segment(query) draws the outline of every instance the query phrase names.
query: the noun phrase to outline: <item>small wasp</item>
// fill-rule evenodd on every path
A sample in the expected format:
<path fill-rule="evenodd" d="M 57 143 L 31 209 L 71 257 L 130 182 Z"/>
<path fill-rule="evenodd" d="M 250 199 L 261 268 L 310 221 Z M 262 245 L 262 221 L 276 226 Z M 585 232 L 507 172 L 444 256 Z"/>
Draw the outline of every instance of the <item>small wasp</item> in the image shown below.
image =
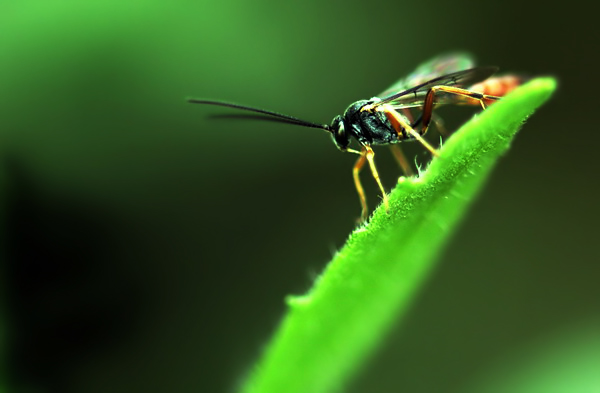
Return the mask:
<path fill-rule="evenodd" d="M 509 76 L 489 78 L 497 71 L 497 67 L 473 67 L 473 62 L 469 55 L 459 53 L 453 53 L 434 58 L 418 67 L 411 75 L 398 81 L 388 89 L 377 96 L 367 100 L 360 100 L 353 103 L 345 110 L 344 114 L 333 119 L 331 125 L 314 123 L 291 116 L 267 110 L 220 101 L 189 99 L 189 103 L 216 105 L 258 113 L 271 120 L 306 127 L 322 129 L 330 133 L 337 148 L 342 151 L 360 155 L 353 168 L 353 177 L 362 208 L 361 220 L 366 221 L 368 213 L 365 193 L 359 177 L 361 170 L 367 162 L 382 194 L 385 207 L 389 212 L 389 202 L 375 165 L 372 145 L 390 145 L 393 153 L 406 175 L 412 175 L 408 162 L 397 145 L 401 142 L 415 140 L 419 142 L 434 156 L 438 155 L 435 149 L 423 138 L 431 122 L 436 122 L 433 112 L 434 107 L 447 104 L 470 105 L 480 105 L 483 109 L 519 85 L 522 81 L 519 77 Z M 352 138 L 359 144 L 361 150 L 356 150 L 349 147 Z M 420 115 L 414 121 L 410 109 L 420 109 Z"/>

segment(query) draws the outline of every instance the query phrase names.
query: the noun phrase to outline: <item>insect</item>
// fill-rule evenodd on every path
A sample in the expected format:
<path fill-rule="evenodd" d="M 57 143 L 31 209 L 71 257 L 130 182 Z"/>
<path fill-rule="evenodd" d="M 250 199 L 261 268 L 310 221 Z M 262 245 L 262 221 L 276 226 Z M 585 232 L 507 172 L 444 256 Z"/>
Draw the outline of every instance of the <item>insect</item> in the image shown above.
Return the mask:
<path fill-rule="evenodd" d="M 437 57 L 421 65 L 409 76 L 398 81 L 379 95 L 367 100 L 360 100 L 350 104 L 343 114 L 335 117 L 330 124 L 318 124 L 276 112 L 222 101 L 189 99 L 190 103 L 222 106 L 257 113 L 263 118 L 304 127 L 323 129 L 331 135 L 335 144 L 340 151 L 356 154 L 359 156 L 353 168 L 353 180 L 359 196 L 361 207 L 361 220 L 366 221 L 368 214 L 368 210 L 365 193 L 358 175 L 367 163 L 381 192 L 385 207 L 389 212 L 389 201 L 375 165 L 373 145 L 390 145 L 393 153 L 407 176 L 412 172 L 406 159 L 397 145 L 401 142 L 415 140 L 421 143 L 432 155 L 437 156 L 437 150 L 423 138 L 431 123 L 437 121 L 433 113 L 435 107 L 446 104 L 469 105 L 480 105 L 483 109 L 519 84 L 518 78 L 511 79 L 507 77 L 489 78 L 497 71 L 497 67 L 474 67 L 470 56 L 460 53 L 453 53 Z M 350 148 L 350 141 L 355 139 L 361 150 Z M 413 110 L 420 111 L 419 115 L 413 120 Z"/>

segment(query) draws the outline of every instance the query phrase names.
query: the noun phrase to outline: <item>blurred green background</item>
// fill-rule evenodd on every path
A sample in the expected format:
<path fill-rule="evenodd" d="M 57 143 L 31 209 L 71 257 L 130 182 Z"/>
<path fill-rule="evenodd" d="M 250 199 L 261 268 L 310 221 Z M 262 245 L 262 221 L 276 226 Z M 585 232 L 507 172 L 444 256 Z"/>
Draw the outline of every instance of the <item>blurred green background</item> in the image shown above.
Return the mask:
<path fill-rule="evenodd" d="M 530 119 L 455 236 L 409 316 L 360 375 L 348 386 L 347 392 L 441 392 L 532 391 L 557 378 L 550 391 L 585 392 L 592 365 L 600 365 L 600 261 L 598 247 L 598 101 L 594 85 L 598 53 L 596 11 L 581 3 L 540 7 L 535 2 L 356 1 L 334 2 L 206 1 L 0 1 L 0 135 L 2 223 L 3 352 L 4 380 L 13 391 L 68 392 L 234 392 L 285 312 L 284 295 L 304 293 L 353 228 L 360 209 L 350 172 L 355 157 L 338 152 L 325 132 L 280 124 L 210 118 L 227 110 L 185 104 L 185 97 L 223 99 L 287 113 L 315 122 L 327 123 L 353 101 L 373 96 L 432 56 L 452 50 L 468 50 L 484 65 L 499 65 L 505 72 L 556 76 L 561 84 L 555 97 Z M 387 149 L 378 149 L 378 167 L 389 190 L 400 173 Z M 457 127 L 475 112 L 467 108 L 446 108 L 440 111 L 450 128 Z M 408 146 L 407 153 L 424 166 L 429 156 L 419 146 Z M 373 208 L 378 197 L 374 183 L 365 173 L 364 182 Z"/>

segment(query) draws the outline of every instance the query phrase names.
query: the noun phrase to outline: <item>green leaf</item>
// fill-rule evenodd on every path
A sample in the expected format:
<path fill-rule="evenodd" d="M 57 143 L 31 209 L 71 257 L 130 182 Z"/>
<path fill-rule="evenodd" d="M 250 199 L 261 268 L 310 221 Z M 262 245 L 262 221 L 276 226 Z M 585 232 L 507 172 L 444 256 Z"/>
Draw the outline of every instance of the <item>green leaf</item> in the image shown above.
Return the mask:
<path fill-rule="evenodd" d="M 305 296 L 288 297 L 289 310 L 260 361 L 242 388 L 243 393 L 312 393 L 329 392 L 341 388 L 380 343 L 393 323 L 398 323 L 458 222 L 482 186 L 498 157 L 507 150 L 512 138 L 529 115 L 549 98 L 557 84 L 552 78 L 540 78 L 526 84 L 491 106 L 456 132 L 443 147 L 438 158 L 433 159 L 427 170 L 418 178 L 402 178 L 391 194 L 389 214 L 380 206 L 373 215 L 371 222 L 355 231 Z"/>

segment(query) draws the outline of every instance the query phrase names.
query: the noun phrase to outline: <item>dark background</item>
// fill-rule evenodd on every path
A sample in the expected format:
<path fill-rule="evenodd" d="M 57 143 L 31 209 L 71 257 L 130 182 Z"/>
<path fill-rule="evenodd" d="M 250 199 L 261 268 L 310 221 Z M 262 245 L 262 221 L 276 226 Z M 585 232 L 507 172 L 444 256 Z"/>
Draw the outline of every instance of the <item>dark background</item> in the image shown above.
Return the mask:
<path fill-rule="evenodd" d="M 348 390 L 352 392 L 463 392 L 493 370 L 498 362 L 562 332 L 599 324 L 598 173 L 597 23 L 595 10 L 573 2 L 562 7 L 531 2 L 369 2 L 173 1 L 0 1 L 0 134 L 4 319 L 5 375 L 15 391 L 82 392 L 232 392 L 238 386 L 285 311 L 284 295 L 303 293 L 353 228 L 360 208 L 350 176 L 354 157 L 338 152 L 325 132 L 273 123 L 215 119 L 208 115 L 227 111 L 184 103 L 187 96 L 228 100 L 287 113 L 316 122 L 328 122 L 354 100 L 371 97 L 430 57 L 451 50 L 469 50 L 483 65 L 499 65 L 503 71 L 556 76 L 560 84 L 555 96 L 529 120 L 450 244 L 407 319 Z M 388 189 L 400 172 L 384 148 L 377 161 Z M 453 129 L 475 112 L 464 108 L 445 108 L 441 113 Z M 429 156 L 417 146 L 409 146 L 407 152 L 424 166 Z M 378 199 L 374 183 L 364 176 L 372 207 Z"/>

